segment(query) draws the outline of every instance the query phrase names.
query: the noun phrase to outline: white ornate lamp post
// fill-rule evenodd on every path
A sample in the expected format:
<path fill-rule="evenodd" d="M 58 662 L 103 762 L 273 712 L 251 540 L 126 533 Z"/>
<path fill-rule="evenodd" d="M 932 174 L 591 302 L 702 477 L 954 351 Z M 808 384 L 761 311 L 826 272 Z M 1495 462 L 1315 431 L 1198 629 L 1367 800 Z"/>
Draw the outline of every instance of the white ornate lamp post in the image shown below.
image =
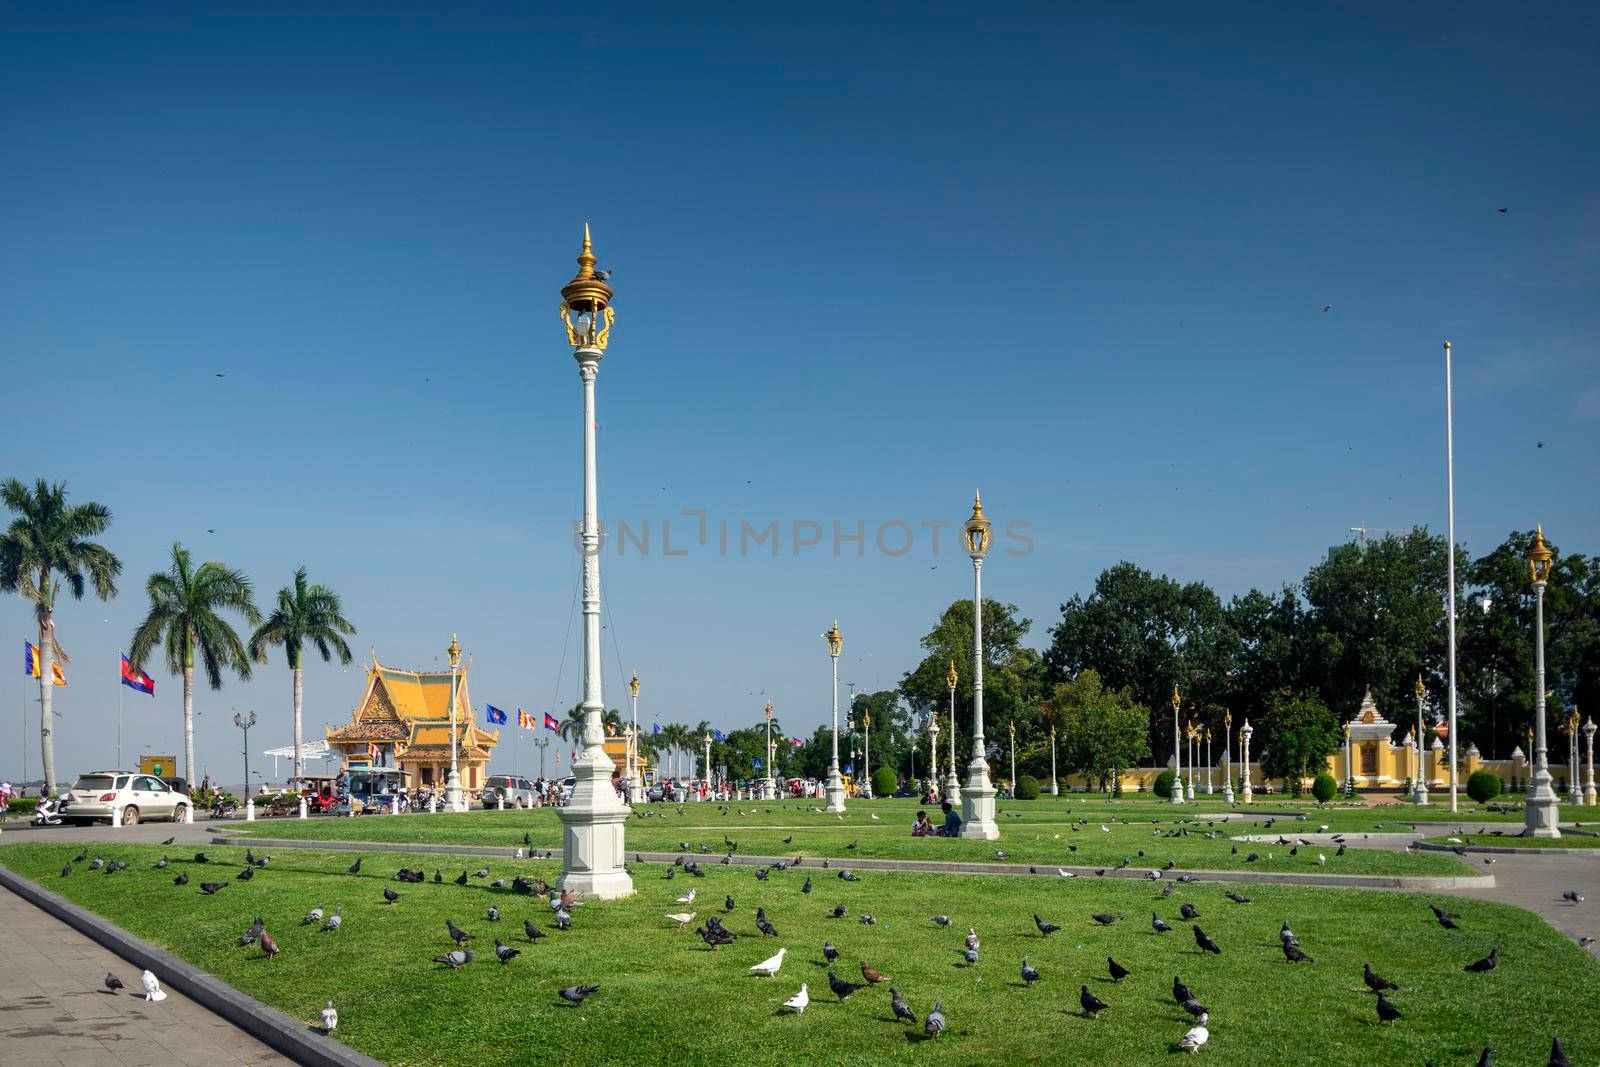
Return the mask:
<path fill-rule="evenodd" d="M 704 736 L 703 740 L 705 748 L 704 763 L 704 775 L 703 780 L 706 784 L 706 789 L 708 793 L 712 786 L 711 753 L 712 734 L 708 732 Z"/>
<path fill-rule="evenodd" d="M 1424 713 L 1424 706 L 1427 690 L 1420 672 L 1414 687 L 1417 700 L 1417 712 L 1416 743 L 1414 749 L 1414 759 L 1416 766 L 1413 783 L 1413 800 L 1415 805 L 1426 805 L 1429 800 L 1423 768 L 1423 750 L 1425 731 L 1423 719 Z"/>
<path fill-rule="evenodd" d="M 1184 792 L 1182 762 L 1182 747 L 1183 737 L 1180 719 L 1181 697 L 1175 685 L 1172 697 L 1172 704 L 1174 715 L 1174 779 L 1171 797 L 1173 803 L 1184 803 Z"/>
<path fill-rule="evenodd" d="M 763 788 L 767 799 L 773 799 L 776 795 L 776 783 L 773 770 L 773 754 L 772 731 L 773 707 L 770 699 L 766 705 L 764 712 L 766 731 L 766 774 Z"/>
<path fill-rule="evenodd" d="M 1205 787 L 1205 792 L 1208 796 L 1213 794 L 1213 769 L 1214 765 L 1212 754 L 1212 731 L 1208 725 L 1204 730 L 1203 739 L 1205 743 L 1205 752 L 1207 760 L 1207 771 Z"/>
<path fill-rule="evenodd" d="M 628 811 L 612 784 L 613 762 L 604 750 L 603 705 L 601 670 L 599 557 L 601 549 L 597 494 L 595 381 L 614 321 L 611 287 L 593 269 L 596 262 L 586 224 L 578 272 L 563 289 L 559 312 L 580 371 L 583 399 L 583 448 L 582 591 L 584 628 L 583 753 L 572 763 L 576 782 L 568 803 L 556 812 L 563 825 L 563 871 L 557 886 L 590 897 L 608 900 L 632 894 L 632 880 L 623 867 L 624 829 Z"/>
<path fill-rule="evenodd" d="M 1192 720 L 1187 724 L 1186 733 L 1188 744 L 1189 767 L 1188 774 L 1188 794 L 1187 799 L 1192 802 L 1196 796 L 1196 759 L 1198 747 L 1198 728 L 1196 723 Z"/>
<path fill-rule="evenodd" d="M 1247 805 L 1252 803 L 1253 793 L 1250 769 L 1249 744 L 1253 731 L 1247 718 L 1240 732 L 1242 751 L 1242 800 Z"/>
<path fill-rule="evenodd" d="M 1224 787 L 1223 792 L 1224 802 L 1230 805 L 1234 804 L 1235 798 L 1232 786 L 1231 761 L 1231 740 L 1232 736 L 1231 721 L 1231 710 L 1226 710 L 1224 718 L 1224 740 L 1225 746 L 1223 766 Z"/>
<path fill-rule="evenodd" d="M 958 759 L 956 749 L 957 739 L 955 693 L 958 680 L 958 673 L 952 658 L 947 671 L 947 685 L 949 690 L 950 762 L 948 773 L 944 786 L 944 799 L 953 806 L 961 803 L 961 791 L 958 774 Z"/>
<path fill-rule="evenodd" d="M 845 790 L 840 774 L 839 757 L 838 682 L 838 658 L 843 645 L 836 619 L 831 629 L 824 635 L 832 664 L 833 681 L 832 692 L 832 751 L 828 779 L 826 785 L 827 811 L 837 813 L 845 811 Z"/>
<path fill-rule="evenodd" d="M 1056 759 L 1056 728 L 1053 723 L 1050 730 L 1051 746 L 1051 796 L 1059 796 Z"/>
<path fill-rule="evenodd" d="M 1568 771 L 1569 803 L 1575 806 L 1584 803 L 1584 797 L 1580 782 L 1580 771 L 1578 737 L 1580 718 L 1576 707 L 1574 705 L 1567 723 L 1567 730 L 1569 737 L 1569 753 Z"/>
<path fill-rule="evenodd" d="M 930 713 L 927 729 L 929 737 L 930 759 L 929 782 L 937 785 L 939 778 L 937 767 L 938 753 L 938 737 L 940 729 L 936 713 Z"/>
<path fill-rule="evenodd" d="M 872 771 L 870 763 L 870 710 L 865 710 L 863 717 L 863 769 L 861 793 L 864 798 L 872 799 Z"/>
<path fill-rule="evenodd" d="M 638 729 L 637 704 L 640 687 L 637 672 L 633 672 L 629 684 L 632 712 L 632 724 L 628 739 L 628 792 L 630 804 L 640 804 L 643 800 L 643 787 L 639 772 L 637 743 Z"/>
<path fill-rule="evenodd" d="M 453 633 L 451 646 L 446 650 L 451 673 L 450 713 L 451 740 L 450 769 L 446 783 L 446 807 L 449 812 L 467 812 L 468 806 L 461 789 L 458 764 L 459 743 L 458 736 L 458 673 L 462 655 L 456 637 Z"/>
<path fill-rule="evenodd" d="M 1016 732 L 1013 720 L 1008 725 L 1010 761 L 1010 796 L 1015 799 L 1017 784 L 1015 758 L 1015 742 Z"/>
<path fill-rule="evenodd" d="M 1597 802 L 1597 793 L 1594 772 L 1594 738 L 1597 728 L 1591 716 L 1583 728 L 1587 751 L 1587 772 L 1584 793 L 1584 803 L 1589 806 L 1595 806 Z"/>
<path fill-rule="evenodd" d="M 1345 737 L 1345 752 L 1347 776 L 1345 787 L 1345 793 L 1347 797 L 1353 797 L 1355 792 L 1355 781 L 1354 770 L 1351 725 L 1348 721 L 1342 726 Z"/>
<path fill-rule="evenodd" d="M 1525 837 L 1558 838 L 1559 802 L 1551 786 L 1546 739 L 1545 682 L 1543 608 L 1544 593 L 1552 566 L 1553 554 L 1542 538 L 1542 526 L 1537 528 L 1535 540 L 1527 554 L 1530 577 L 1536 593 L 1536 662 L 1535 739 L 1536 763 L 1525 805 Z"/>
<path fill-rule="evenodd" d="M 968 781 L 963 800 L 963 824 L 960 834 L 962 838 L 992 840 L 1000 837 L 995 815 L 995 791 L 990 781 L 986 757 L 983 716 L 983 664 L 981 566 L 989 541 L 991 523 L 983 515 L 980 497 L 975 493 L 972 515 L 963 526 L 963 535 L 974 569 L 974 614 L 973 687 L 974 731 L 973 757 L 968 769 Z"/>

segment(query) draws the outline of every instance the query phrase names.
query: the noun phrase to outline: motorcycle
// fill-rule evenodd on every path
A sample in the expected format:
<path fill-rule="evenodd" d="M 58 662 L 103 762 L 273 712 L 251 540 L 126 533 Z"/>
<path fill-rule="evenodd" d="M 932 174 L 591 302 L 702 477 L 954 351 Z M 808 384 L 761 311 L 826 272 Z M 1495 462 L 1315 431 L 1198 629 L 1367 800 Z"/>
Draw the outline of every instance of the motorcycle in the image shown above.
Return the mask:
<path fill-rule="evenodd" d="M 42 827 L 58 826 L 62 825 L 62 821 L 54 804 L 47 798 L 41 798 L 35 810 L 32 821 L 32 825 Z"/>

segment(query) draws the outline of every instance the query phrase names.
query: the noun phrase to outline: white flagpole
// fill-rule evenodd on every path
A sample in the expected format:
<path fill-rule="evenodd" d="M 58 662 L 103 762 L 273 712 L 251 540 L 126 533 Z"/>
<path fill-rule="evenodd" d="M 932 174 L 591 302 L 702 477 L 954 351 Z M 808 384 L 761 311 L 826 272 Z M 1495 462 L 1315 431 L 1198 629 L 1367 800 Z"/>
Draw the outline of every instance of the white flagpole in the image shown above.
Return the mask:
<path fill-rule="evenodd" d="M 1447 467 L 1448 609 L 1447 626 L 1448 648 L 1448 695 L 1450 763 L 1450 802 L 1452 814 L 1458 812 L 1457 725 L 1456 629 L 1456 604 L 1453 459 L 1453 407 L 1451 345 L 1447 339 L 1444 345 L 1446 389 L 1447 443 Z"/>
<path fill-rule="evenodd" d="M 119 648 L 119 676 L 117 684 L 118 698 L 117 737 L 117 766 L 119 770 L 124 769 L 122 759 L 123 754 L 122 749 L 123 687 L 120 672 L 120 665 L 123 654 Z"/>

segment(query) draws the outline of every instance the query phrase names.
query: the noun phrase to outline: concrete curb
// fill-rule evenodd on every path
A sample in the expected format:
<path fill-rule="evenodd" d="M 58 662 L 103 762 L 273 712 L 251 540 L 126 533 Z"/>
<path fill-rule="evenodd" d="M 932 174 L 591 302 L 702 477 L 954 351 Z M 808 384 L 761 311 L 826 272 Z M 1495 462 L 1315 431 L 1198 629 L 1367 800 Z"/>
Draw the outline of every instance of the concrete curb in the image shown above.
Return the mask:
<path fill-rule="evenodd" d="M 0 865 L 0 884 L 139 968 L 153 971 L 163 983 L 211 1011 L 290 1059 L 309 1067 L 383 1067 L 382 1063 L 358 1052 L 278 1010 L 248 996 L 224 982 Z"/>
<path fill-rule="evenodd" d="M 1588 856 L 1600 859 L 1600 848 L 1578 848 L 1580 849 L 1533 847 L 1505 847 L 1474 845 L 1458 846 L 1425 842 L 1417 842 L 1418 846 L 1425 851 L 1455 852 L 1459 850 L 1471 853 L 1481 853 L 1507 855 L 1518 855 L 1522 854 L 1539 855 Z"/>
<path fill-rule="evenodd" d="M 1319 873 L 1188 870 L 1176 868 L 1162 873 L 1163 882 L 1183 873 L 1204 882 L 1240 882 L 1328 887 L 1414 890 L 1485 889 L 1494 887 L 1494 875 L 1443 876 L 1345 875 Z M 995 874 L 1015 876 L 1057 877 L 1057 865 L 1020 864 L 806 857 L 803 869 L 903 871 L 960 874 Z M 246 841 L 218 837 L 212 844 L 237 847 L 246 844 L 259 849 L 307 848 L 328 851 L 370 851 L 514 858 L 515 848 L 394 843 L 250 838 Z M 1096 870 L 1104 870 L 1103 877 L 1148 880 L 1149 868 L 1130 867 L 1123 869 L 1065 866 L 1059 868 L 1080 877 L 1096 877 Z M 720 856 L 674 852 L 629 852 L 638 862 L 671 863 L 677 858 L 708 861 L 710 865 L 720 866 Z M 730 866 L 772 866 L 793 856 L 735 856 Z"/>

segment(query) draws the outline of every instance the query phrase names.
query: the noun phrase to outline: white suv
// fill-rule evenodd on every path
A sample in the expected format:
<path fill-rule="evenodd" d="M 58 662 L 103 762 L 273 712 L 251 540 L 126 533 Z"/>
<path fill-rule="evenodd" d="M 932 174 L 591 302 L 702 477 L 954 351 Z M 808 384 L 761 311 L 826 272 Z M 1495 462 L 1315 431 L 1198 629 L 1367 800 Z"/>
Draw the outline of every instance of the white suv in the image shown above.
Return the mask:
<path fill-rule="evenodd" d="M 186 821 L 189 799 L 185 794 L 177 792 L 156 776 L 122 771 L 105 771 L 81 775 L 65 796 L 60 811 L 61 818 L 69 822 L 85 822 L 102 819 L 110 821 L 114 809 L 120 810 L 122 823 L 132 826 L 147 818 L 168 818 L 176 822 Z"/>

